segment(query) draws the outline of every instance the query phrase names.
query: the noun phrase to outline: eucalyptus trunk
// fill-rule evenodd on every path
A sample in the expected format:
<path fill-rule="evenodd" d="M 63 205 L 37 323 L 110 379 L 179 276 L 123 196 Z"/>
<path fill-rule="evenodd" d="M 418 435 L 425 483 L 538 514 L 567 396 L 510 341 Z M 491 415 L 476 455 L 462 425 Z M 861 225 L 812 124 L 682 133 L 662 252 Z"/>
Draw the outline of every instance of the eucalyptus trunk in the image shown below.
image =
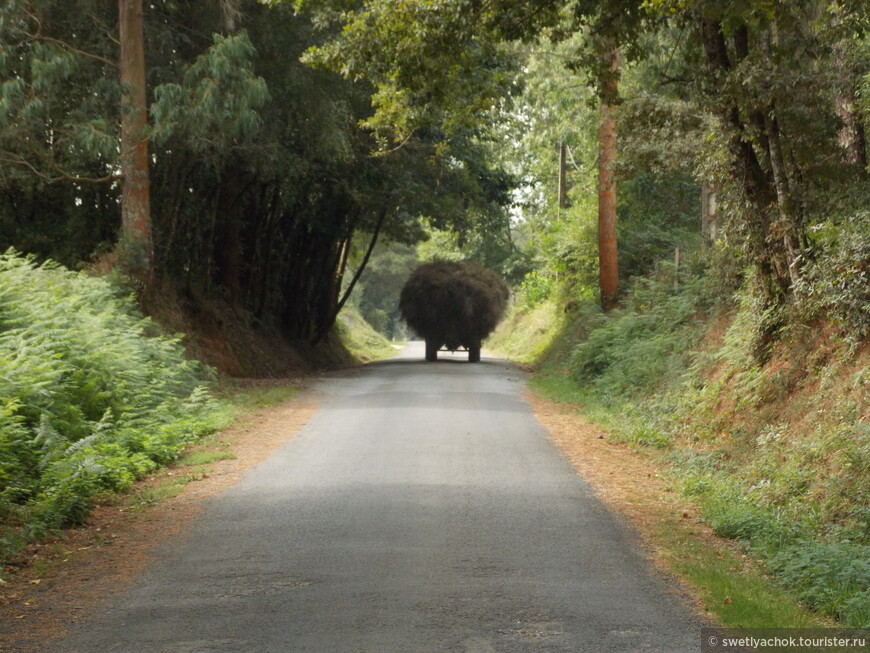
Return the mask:
<path fill-rule="evenodd" d="M 614 167 L 616 159 L 616 141 L 617 137 L 615 100 L 617 96 L 618 51 L 615 46 L 608 49 L 603 56 L 608 72 L 605 79 L 600 108 L 599 138 L 598 195 L 599 282 L 602 306 L 606 312 L 615 307 L 619 285 L 617 229 L 616 181 Z"/>
<path fill-rule="evenodd" d="M 119 0 L 120 79 L 124 89 L 124 98 L 121 119 L 121 170 L 123 178 L 121 196 L 121 204 L 123 247 L 134 272 L 150 277 L 153 269 L 153 250 L 148 161 L 148 148 L 146 135 L 147 117 L 143 20 L 142 0 Z"/>

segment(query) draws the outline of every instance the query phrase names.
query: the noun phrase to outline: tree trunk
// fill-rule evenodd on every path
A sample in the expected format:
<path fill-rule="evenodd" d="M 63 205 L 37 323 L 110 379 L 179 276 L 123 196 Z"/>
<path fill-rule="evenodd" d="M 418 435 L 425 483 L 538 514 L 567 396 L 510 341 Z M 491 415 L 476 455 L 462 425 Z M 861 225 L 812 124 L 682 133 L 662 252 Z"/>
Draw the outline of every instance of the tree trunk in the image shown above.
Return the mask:
<path fill-rule="evenodd" d="M 858 91 L 861 75 L 860 71 L 851 60 L 845 42 L 838 42 L 832 48 L 836 79 L 835 112 L 841 122 L 837 140 L 843 151 L 844 162 L 859 166 L 863 172 L 868 165 L 866 133 L 858 106 Z M 838 26 L 842 19 L 836 16 L 833 20 L 834 26 Z"/>
<path fill-rule="evenodd" d="M 779 126 L 776 118 L 769 114 L 764 118 L 770 146 L 770 158 L 775 188 L 777 196 L 777 205 L 779 212 L 778 233 L 770 236 L 781 235 L 786 258 L 787 273 L 791 283 L 791 289 L 795 288 L 799 280 L 799 247 L 797 210 L 792 195 L 782 149 Z"/>
<path fill-rule="evenodd" d="M 840 118 L 842 125 L 839 132 L 838 141 L 844 152 L 844 162 L 860 166 L 860 170 L 865 170 L 868 165 L 866 133 L 859 112 L 856 107 L 857 101 L 853 89 L 851 95 L 841 94 L 836 99 L 836 114 Z"/>
<path fill-rule="evenodd" d="M 123 247 L 126 251 L 133 271 L 150 278 L 153 271 L 153 251 L 147 142 L 146 137 L 147 117 L 142 0 L 119 0 L 120 64 L 120 79 L 124 89 L 123 105 L 121 119 L 121 169 L 123 177 L 121 203 Z"/>
<path fill-rule="evenodd" d="M 604 54 L 604 60 L 609 69 L 610 74 L 605 79 L 600 108 L 599 136 L 598 205 L 599 281 L 602 306 L 606 312 L 615 307 L 619 284 L 617 239 L 616 186 L 614 167 L 616 156 L 616 107 L 614 103 L 617 95 L 618 50 L 614 46 Z"/>
<path fill-rule="evenodd" d="M 730 130 L 729 145 L 731 156 L 731 177 L 740 187 L 751 208 L 752 215 L 746 217 L 751 245 L 754 251 L 767 302 L 772 306 L 778 302 L 777 295 L 786 293 L 790 284 L 788 275 L 783 276 L 778 268 L 777 253 L 783 250 L 768 240 L 770 232 L 770 211 L 776 200 L 776 194 L 771 186 L 772 176 L 766 171 L 747 133 L 747 127 L 743 122 L 739 109 L 726 90 L 728 75 L 733 69 L 721 24 L 716 20 L 707 19 L 701 16 L 700 23 L 704 52 L 707 60 L 712 92 L 720 105 L 720 118 L 724 128 Z M 749 44 L 748 34 L 745 28 L 734 30 L 734 51 L 737 58 L 747 56 Z M 763 155 L 769 160 L 769 142 L 763 133 Z M 755 121 L 764 116 L 756 111 L 750 118 Z"/>
<path fill-rule="evenodd" d="M 311 341 L 312 345 L 316 346 L 332 327 L 341 310 L 349 298 L 354 288 L 366 266 L 378 241 L 379 235 L 388 213 L 388 209 L 382 209 L 378 219 L 367 250 L 357 270 L 340 300 L 336 303 L 329 316 L 319 327 Z M 343 252 L 341 256 L 346 256 Z"/>
<path fill-rule="evenodd" d="M 559 148 L 559 161 L 558 194 L 558 205 L 560 210 L 564 210 L 568 207 L 567 196 L 566 154 L 566 150 L 567 146 L 564 142 L 560 141 Z"/>
<path fill-rule="evenodd" d="M 226 290 L 231 301 L 237 303 L 241 295 L 241 266 L 242 260 L 241 237 L 241 216 L 235 211 L 228 211 L 222 217 L 223 227 L 217 238 L 218 242 L 215 251 L 215 261 L 217 269 L 217 280 L 219 285 Z"/>
<path fill-rule="evenodd" d="M 710 247 L 715 243 L 717 236 L 718 223 L 717 206 L 717 196 L 715 191 L 709 184 L 705 183 L 702 185 L 701 202 L 702 206 L 701 217 L 701 230 L 703 242 L 706 247 Z"/>

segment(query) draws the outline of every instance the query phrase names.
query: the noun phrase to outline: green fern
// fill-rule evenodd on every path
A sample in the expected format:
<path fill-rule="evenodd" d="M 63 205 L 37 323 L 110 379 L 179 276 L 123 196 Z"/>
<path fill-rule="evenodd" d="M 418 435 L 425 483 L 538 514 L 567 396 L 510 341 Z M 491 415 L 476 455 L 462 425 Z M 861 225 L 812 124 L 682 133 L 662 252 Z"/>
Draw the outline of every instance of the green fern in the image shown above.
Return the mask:
<path fill-rule="evenodd" d="M 0 419 L 0 541 L 13 542 L 10 533 L 27 533 L 27 537 L 36 537 L 58 527 L 83 520 L 89 512 L 93 496 L 102 491 L 123 489 L 158 464 L 176 458 L 184 445 L 217 428 L 221 413 L 206 387 L 213 373 L 186 357 L 179 338 L 160 335 L 154 323 L 140 315 L 132 299 L 108 281 L 69 271 L 52 262 L 39 264 L 10 250 L 0 258 Z M 0 550 L 0 556 L 8 557 L 10 550 Z"/>

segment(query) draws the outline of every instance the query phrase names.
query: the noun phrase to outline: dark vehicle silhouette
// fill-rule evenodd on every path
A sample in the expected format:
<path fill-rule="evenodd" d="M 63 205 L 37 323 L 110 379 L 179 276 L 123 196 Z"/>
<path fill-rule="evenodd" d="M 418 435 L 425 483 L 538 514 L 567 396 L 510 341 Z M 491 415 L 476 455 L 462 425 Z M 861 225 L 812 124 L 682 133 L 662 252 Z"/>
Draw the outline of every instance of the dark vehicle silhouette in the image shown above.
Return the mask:
<path fill-rule="evenodd" d="M 401 291 L 399 307 L 406 322 L 426 343 L 426 361 L 436 361 L 439 350 L 443 348 L 450 351 L 467 350 L 469 362 L 479 362 L 482 341 L 494 330 L 504 313 L 509 296 L 509 290 L 499 275 L 475 263 L 447 261 L 437 261 L 421 265 L 412 273 Z"/>

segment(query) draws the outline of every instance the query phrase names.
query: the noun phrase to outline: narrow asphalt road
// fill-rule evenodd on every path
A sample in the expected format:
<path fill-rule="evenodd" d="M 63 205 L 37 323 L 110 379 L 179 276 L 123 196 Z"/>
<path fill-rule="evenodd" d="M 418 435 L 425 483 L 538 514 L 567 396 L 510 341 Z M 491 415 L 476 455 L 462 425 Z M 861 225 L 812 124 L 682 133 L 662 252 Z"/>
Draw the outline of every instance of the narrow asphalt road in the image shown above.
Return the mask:
<path fill-rule="evenodd" d="M 187 534 L 170 539 L 130 591 L 114 599 L 53 650 L 82 652 L 305 651 L 325 652 L 510 651 L 698 651 L 700 623 L 681 602 L 677 591 L 650 569 L 629 529 L 611 516 L 547 438 L 524 401 L 521 373 L 504 362 L 485 358 L 479 365 L 467 364 L 460 357 L 426 364 L 420 342 L 411 344 L 399 358 L 329 376 L 319 384 L 325 398 L 320 411 L 300 433 L 236 485 L 210 502 Z"/>

